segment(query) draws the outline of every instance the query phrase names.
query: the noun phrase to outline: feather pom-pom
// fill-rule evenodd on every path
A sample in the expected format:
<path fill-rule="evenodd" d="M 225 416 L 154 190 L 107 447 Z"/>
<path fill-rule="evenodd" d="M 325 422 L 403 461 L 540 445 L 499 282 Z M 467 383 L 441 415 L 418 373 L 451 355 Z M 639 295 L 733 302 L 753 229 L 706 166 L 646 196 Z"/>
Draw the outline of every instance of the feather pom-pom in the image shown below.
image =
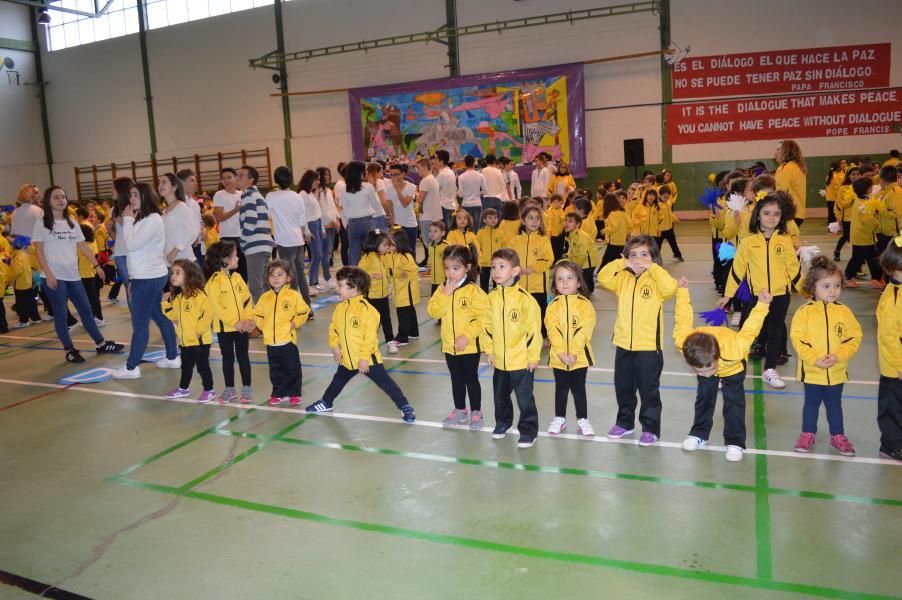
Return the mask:
<path fill-rule="evenodd" d="M 744 209 L 746 205 L 746 201 L 744 196 L 738 193 L 734 192 L 729 195 L 727 202 L 727 206 L 734 212 L 738 212 Z"/>
<path fill-rule="evenodd" d="M 738 287 L 734 297 L 741 302 L 747 302 L 752 299 L 752 295 L 750 289 L 748 285 L 747 280 L 743 279 L 743 280 Z"/>
<path fill-rule="evenodd" d="M 12 213 L 16 209 L 15 205 L 11 204 L 9 205 L 4 205 L 0 208 L 0 212 L 7 213 Z"/>
<path fill-rule="evenodd" d="M 725 310 L 721 308 L 716 308 L 712 310 L 700 312 L 699 315 L 709 326 L 722 326 L 726 324 L 728 320 L 727 314 Z"/>
<path fill-rule="evenodd" d="M 842 225 L 837 221 L 828 224 L 828 231 L 833 234 L 839 234 L 842 229 Z"/>
<path fill-rule="evenodd" d="M 732 243 L 728 242 L 725 242 L 718 244 L 717 251 L 719 260 L 724 264 L 725 264 L 729 261 L 734 259 L 736 254 L 736 247 Z"/>
<path fill-rule="evenodd" d="M 28 236 L 20 236 L 14 236 L 12 240 L 12 247 L 15 249 L 24 249 L 29 247 L 31 243 L 31 238 Z"/>
<path fill-rule="evenodd" d="M 700 203 L 710 209 L 715 210 L 720 208 L 718 205 L 719 193 L 718 189 L 714 187 L 707 187 L 699 198 Z"/>

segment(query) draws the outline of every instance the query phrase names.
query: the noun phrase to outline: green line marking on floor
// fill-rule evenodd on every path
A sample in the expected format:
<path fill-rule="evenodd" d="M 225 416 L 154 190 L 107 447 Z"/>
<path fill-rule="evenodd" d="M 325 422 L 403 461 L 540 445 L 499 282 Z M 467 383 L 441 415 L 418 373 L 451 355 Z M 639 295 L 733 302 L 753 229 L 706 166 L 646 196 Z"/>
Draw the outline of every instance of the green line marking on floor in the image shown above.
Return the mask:
<path fill-rule="evenodd" d="M 756 490 L 755 513 L 756 558 L 757 572 L 759 579 L 766 580 L 773 580 L 771 515 L 770 511 L 769 496 L 768 457 L 762 454 L 755 454 L 755 486 Z M 756 392 L 754 396 L 754 436 L 756 449 L 767 450 L 767 437 L 764 399 L 762 393 L 762 383 L 760 378 L 753 378 L 753 385 Z M 761 376 L 761 361 L 752 361 L 755 375 Z"/>
<path fill-rule="evenodd" d="M 784 582 L 703 571 L 582 554 L 559 552 L 451 535 L 442 534 L 348 519 L 343 519 L 301 510 L 195 491 L 183 491 L 179 488 L 149 484 L 122 479 L 112 481 L 120 485 L 170 494 L 223 506 L 320 524 L 428 542 L 487 551 L 600 567 L 612 568 L 644 574 L 669 577 L 756 589 L 761 589 L 829 598 L 868 600 L 888 600 L 893 597 L 789 582 Z"/>

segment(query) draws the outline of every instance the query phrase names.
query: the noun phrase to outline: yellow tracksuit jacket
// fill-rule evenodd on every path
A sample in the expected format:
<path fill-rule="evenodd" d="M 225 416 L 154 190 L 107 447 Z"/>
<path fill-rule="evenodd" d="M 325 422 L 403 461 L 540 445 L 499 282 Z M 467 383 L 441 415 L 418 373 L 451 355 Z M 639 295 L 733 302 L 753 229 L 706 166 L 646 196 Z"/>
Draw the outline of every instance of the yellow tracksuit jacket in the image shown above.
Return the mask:
<path fill-rule="evenodd" d="M 743 326 L 738 332 L 724 326 L 711 326 L 693 327 L 694 315 L 688 289 L 678 288 L 676 295 L 673 337 L 677 349 L 682 353 L 685 340 L 691 334 L 698 332 L 714 336 L 718 343 L 720 354 L 718 362 L 717 376 L 723 378 L 739 373 L 744 370 L 749 351 L 760 331 L 769 310 L 769 304 L 757 303 L 750 313 Z"/>
<path fill-rule="evenodd" d="M 509 244 L 511 240 L 520 234 L 521 221 L 519 219 L 515 220 L 501 220 L 499 227 L 501 231 L 504 244 Z"/>
<path fill-rule="evenodd" d="M 492 228 L 485 226 L 478 230 L 476 235 L 479 242 L 480 252 L 478 258 L 478 267 L 491 268 L 491 258 L 493 253 L 500 248 L 504 247 L 504 241 L 502 233 L 498 227 Z"/>
<path fill-rule="evenodd" d="M 590 239 L 584 231 L 577 229 L 567 234 L 568 249 L 565 258 L 574 262 L 582 269 L 595 268 L 600 262 L 600 253 L 593 239 Z"/>
<path fill-rule="evenodd" d="M 476 283 L 465 280 L 463 284 L 456 288 L 450 296 L 445 294 L 441 288 L 436 289 L 427 305 L 427 311 L 432 318 L 441 320 L 442 352 L 453 355 L 476 354 L 481 353 L 480 338 L 483 333 L 483 322 L 487 305 L 487 295 Z M 454 340 L 461 335 L 467 336 L 468 344 L 462 351 L 455 351 Z"/>
<path fill-rule="evenodd" d="M 162 308 L 164 315 L 174 323 L 180 346 L 189 347 L 212 343 L 212 321 L 213 315 L 208 298 L 205 293 L 199 292 L 190 298 L 180 293 L 173 298 L 162 301 Z"/>
<path fill-rule="evenodd" d="M 801 288 L 801 269 L 792 240 L 788 235 L 774 232 L 769 240 L 762 233 L 751 234 L 740 242 L 726 284 L 725 297 L 733 297 L 742 279 L 746 277 L 752 295 L 756 295 L 765 289 L 775 296 L 791 293 L 792 288 Z"/>
<path fill-rule="evenodd" d="M 213 318 L 213 328 L 220 333 L 236 332 L 235 324 L 241 320 L 254 320 L 253 305 L 251 295 L 245 282 L 237 271 L 230 274 L 225 270 L 220 270 L 212 275 L 206 283 L 205 292 L 210 302 Z"/>
<path fill-rule="evenodd" d="M 618 306 L 612 340 L 615 345 L 626 350 L 635 351 L 658 351 L 662 350 L 663 332 L 663 303 L 674 296 L 678 287 L 677 281 L 661 266 L 653 264 L 638 277 L 627 267 L 624 259 L 618 259 L 605 266 L 598 274 L 598 283 L 618 296 Z"/>
<path fill-rule="evenodd" d="M 626 212 L 622 210 L 617 210 L 609 213 L 605 218 L 604 222 L 605 224 L 604 233 L 607 244 L 617 246 L 624 246 L 628 235 L 631 229 L 631 222 Z"/>
<path fill-rule="evenodd" d="M 482 255 L 482 250 L 476 234 L 471 231 L 464 232 L 456 229 L 452 229 L 445 238 L 445 242 L 449 245 L 459 245 L 468 246 L 472 245 L 475 247 L 477 258 Z"/>
<path fill-rule="evenodd" d="M 544 219 L 547 236 L 554 237 L 562 235 L 565 215 L 562 208 L 549 207 L 544 214 Z"/>
<path fill-rule="evenodd" d="M 597 227 L 592 219 L 588 217 L 583 219 L 580 229 L 588 235 L 591 240 L 595 240 L 598 232 Z"/>
<path fill-rule="evenodd" d="M 33 282 L 31 258 L 26 250 L 14 250 L 11 257 L 8 280 L 12 281 L 14 290 L 27 290 L 33 288 Z"/>
<path fill-rule="evenodd" d="M 897 236 L 900 230 L 900 216 L 902 216 L 902 189 L 896 182 L 882 189 L 880 196 L 881 205 L 879 210 L 880 226 L 879 232 L 883 235 L 888 236 Z"/>
<path fill-rule="evenodd" d="M 420 302 L 420 293 L 418 275 L 418 267 L 414 258 L 409 254 L 402 254 L 393 252 L 389 254 L 391 262 L 391 278 L 394 300 L 396 308 L 414 306 Z M 444 268 L 442 263 L 442 275 L 444 280 Z"/>
<path fill-rule="evenodd" d="M 806 215 L 806 189 L 807 179 L 805 174 L 796 162 L 790 161 L 780 165 L 775 172 L 776 186 L 776 191 L 784 191 L 788 193 L 792 200 L 796 208 L 796 218 L 804 219 Z"/>
<path fill-rule="evenodd" d="M 880 230 L 880 223 L 876 203 L 869 200 L 857 198 L 852 206 L 850 210 L 851 216 L 850 243 L 854 246 L 869 246 L 875 243 L 875 233 Z"/>
<path fill-rule="evenodd" d="M 355 296 L 337 304 L 332 316 L 329 332 L 329 348 L 340 348 L 342 352 L 342 358 L 341 363 L 345 368 L 356 371 L 358 367 L 359 360 L 366 359 L 371 364 L 381 364 L 382 359 L 378 349 L 378 331 L 380 323 L 380 317 L 377 309 L 368 302 L 361 296 Z"/>
<path fill-rule="evenodd" d="M 838 191 L 834 206 L 834 214 L 838 220 L 845 222 L 851 222 L 851 208 L 857 198 L 853 190 L 851 185 L 842 185 Z"/>
<path fill-rule="evenodd" d="M 486 355 L 494 356 L 495 368 L 506 371 L 526 370 L 528 363 L 538 364 L 542 346 L 541 321 L 540 308 L 534 298 L 522 288 L 517 286 L 498 286 L 488 294 L 484 323 L 484 333 L 480 344 Z"/>
<path fill-rule="evenodd" d="M 297 290 L 284 285 L 279 291 L 269 290 L 261 296 L 254 307 L 254 317 L 256 325 L 263 334 L 264 344 L 268 346 L 275 346 L 298 342 L 296 330 L 306 322 L 310 314 L 311 310 Z"/>
<path fill-rule="evenodd" d="M 789 335 L 798 356 L 797 377 L 804 383 L 823 385 L 834 385 L 846 382 L 848 378 L 848 363 L 858 351 L 862 338 L 862 329 L 850 309 L 846 306 L 837 302 L 828 303 L 812 299 L 798 309 L 792 318 Z M 839 360 L 833 367 L 826 369 L 815 366 L 815 361 L 828 354 L 835 354 Z"/>
<path fill-rule="evenodd" d="M 885 377 L 896 378 L 902 377 L 902 283 L 894 281 L 885 287 L 882 293 L 876 309 L 877 327 L 877 339 L 880 374 Z"/>
<path fill-rule="evenodd" d="M 437 243 L 431 243 L 427 250 L 427 264 L 430 269 L 430 283 L 436 285 L 441 285 L 445 280 L 445 275 L 443 257 L 444 250 L 448 247 L 449 243 L 443 240 Z"/>
<path fill-rule="evenodd" d="M 633 226 L 633 234 L 644 234 L 656 237 L 660 235 L 661 227 L 661 218 L 660 213 L 661 209 L 658 203 L 650 206 L 642 203 L 635 207 L 632 214 Z"/>
<path fill-rule="evenodd" d="M 79 275 L 81 279 L 93 279 L 96 275 L 96 271 L 89 259 L 84 256 L 80 250 L 77 250 L 78 264 Z M 96 242 L 88 242 L 88 244 L 94 257 L 96 257 L 98 253 L 97 245 Z"/>
<path fill-rule="evenodd" d="M 508 247 L 517 252 L 522 270 L 529 268 L 533 269 L 533 273 L 529 275 L 520 275 L 519 285 L 529 293 L 547 293 L 549 289 L 548 275 L 554 259 L 552 247 L 548 236 L 535 232 L 533 233 L 522 233 L 508 241 Z"/>
<path fill-rule="evenodd" d="M 557 296 L 548 304 L 544 321 L 550 344 L 549 365 L 555 369 L 570 370 L 585 368 L 594 364 L 594 354 L 591 346 L 591 342 L 596 322 L 596 311 L 590 300 L 578 294 Z M 563 363 L 558 356 L 560 354 L 576 354 L 577 362 L 571 367 Z"/>
<path fill-rule="evenodd" d="M 375 299 L 387 297 L 389 293 L 389 287 L 391 274 L 390 263 L 390 255 L 388 254 L 381 256 L 375 252 L 369 252 L 362 255 L 357 267 L 367 272 L 371 277 L 369 291 L 367 297 Z M 380 277 L 373 277 L 377 275 Z"/>
<path fill-rule="evenodd" d="M 839 192 L 845 177 L 845 173 L 841 171 L 837 171 L 832 173 L 829 183 L 825 186 L 826 201 L 831 201 L 835 202 L 838 198 Z"/>

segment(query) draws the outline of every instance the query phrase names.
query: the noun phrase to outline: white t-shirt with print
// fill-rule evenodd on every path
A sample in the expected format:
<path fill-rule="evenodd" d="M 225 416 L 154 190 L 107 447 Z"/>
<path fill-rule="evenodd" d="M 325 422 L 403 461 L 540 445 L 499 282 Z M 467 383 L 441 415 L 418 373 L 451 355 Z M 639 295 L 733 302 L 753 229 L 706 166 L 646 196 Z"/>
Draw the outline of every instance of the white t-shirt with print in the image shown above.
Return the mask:
<path fill-rule="evenodd" d="M 81 281 L 78 266 L 78 242 L 86 241 L 78 223 L 73 220 L 71 225 L 64 219 L 62 220 L 55 220 L 52 231 L 45 228 L 42 220 L 36 221 L 32 237 L 33 242 L 43 242 L 43 249 L 46 262 L 52 274 L 57 280 L 66 281 Z M 41 276 L 46 278 L 46 273 L 41 272 Z"/>

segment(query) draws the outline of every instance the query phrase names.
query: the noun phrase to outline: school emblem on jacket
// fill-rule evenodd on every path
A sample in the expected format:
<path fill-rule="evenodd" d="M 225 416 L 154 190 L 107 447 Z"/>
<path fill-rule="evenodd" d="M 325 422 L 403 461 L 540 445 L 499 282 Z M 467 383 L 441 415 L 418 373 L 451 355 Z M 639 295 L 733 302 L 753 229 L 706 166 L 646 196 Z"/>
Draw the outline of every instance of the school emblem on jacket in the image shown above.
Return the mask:
<path fill-rule="evenodd" d="M 649 300 L 652 296 L 652 290 L 650 286 L 646 285 L 640 289 L 640 297 L 645 300 Z"/>
<path fill-rule="evenodd" d="M 509 314 L 509 318 L 512 323 L 518 322 L 520 317 L 520 314 L 518 310 L 514 309 L 512 309 Z"/>
<path fill-rule="evenodd" d="M 834 325 L 834 331 L 835 335 L 839 338 L 843 338 L 845 331 L 845 326 L 843 322 L 839 322 Z"/>
<path fill-rule="evenodd" d="M 784 248 L 783 244 L 777 244 L 775 247 L 775 252 L 776 256 L 783 256 L 784 254 Z"/>
<path fill-rule="evenodd" d="M 189 301 L 184 301 L 182 305 L 182 311 L 186 313 L 190 313 L 192 309 L 192 303 Z"/>
<path fill-rule="evenodd" d="M 350 326 L 355 329 L 360 327 L 360 319 L 356 316 L 351 318 L 350 322 Z"/>
<path fill-rule="evenodd" d="M 461 297 L 459 301 L 459 305 L 462 310 L 466 310 L 468 309 L 470 305 L 469 300 L 467 297 Z"/>
<path fill-rule="evenodd" d="M 572 317 L 571 315 L 571 320 L 570 324 L 572 329 L 576 329 L 577 328 L 579 324 L 579 320 L 578 316 L 574 315 Z"/>
<path fill-rule="evenodd" d="M 287 312 L 291 311 L 291 303 L 287 300 L 286 300 L 282 302 L 281 307 L 282 311 Z"/>

